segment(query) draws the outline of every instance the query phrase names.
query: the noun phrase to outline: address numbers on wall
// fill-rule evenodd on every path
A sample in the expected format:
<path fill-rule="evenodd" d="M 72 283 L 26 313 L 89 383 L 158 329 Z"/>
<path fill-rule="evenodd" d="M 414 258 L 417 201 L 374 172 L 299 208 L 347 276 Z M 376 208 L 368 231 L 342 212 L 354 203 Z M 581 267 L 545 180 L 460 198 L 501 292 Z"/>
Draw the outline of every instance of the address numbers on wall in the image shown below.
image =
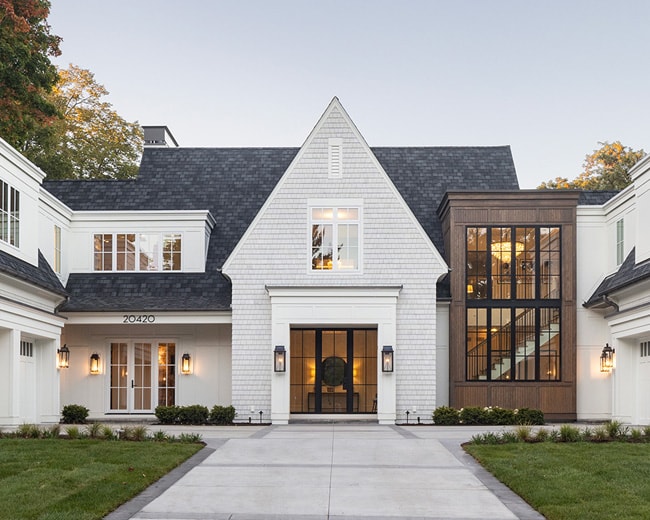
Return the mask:
<path fill-rule="evenodd" d="M 123 317 L 123 323 L 133 324 L 138 323 L 154 323 L 156 318 L 155 315 L 144 315 L 128 314 L 124 314 Z"/>

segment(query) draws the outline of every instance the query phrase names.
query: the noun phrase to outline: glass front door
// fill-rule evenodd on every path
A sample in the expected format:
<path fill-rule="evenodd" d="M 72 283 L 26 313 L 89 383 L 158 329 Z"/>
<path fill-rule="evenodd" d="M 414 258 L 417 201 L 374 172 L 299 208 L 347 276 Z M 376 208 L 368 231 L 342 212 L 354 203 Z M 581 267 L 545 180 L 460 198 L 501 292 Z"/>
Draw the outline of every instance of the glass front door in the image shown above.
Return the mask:
<path fill-rule="evenodd" d="M 377 329 L 292 329 L 291 334 L 290 354 L 291 366 L 291 413 L 376 413 L 377 383 Z"/>
<path fill-rule="evenodd" d="M 110 408 L 111 412 L 132 413 L 152 413 L 157 405 L 173 405 L 175 397 L 175 345 L 171 343 L 131 342 L 113 342 L 110 348 Z M 153 355 L 157 346 L 157 357 Z M 157 370 L 158 378 L 153 378 Z"/>

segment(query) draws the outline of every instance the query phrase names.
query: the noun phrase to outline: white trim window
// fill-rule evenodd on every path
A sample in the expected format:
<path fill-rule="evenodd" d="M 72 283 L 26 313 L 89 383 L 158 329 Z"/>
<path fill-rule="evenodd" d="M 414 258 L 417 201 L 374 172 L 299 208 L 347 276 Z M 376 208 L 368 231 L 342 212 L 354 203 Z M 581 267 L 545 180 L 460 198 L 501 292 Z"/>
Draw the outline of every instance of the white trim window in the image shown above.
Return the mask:
<path fill-rule="evenodd" d="M 18 248 L 19 246 L 19 235 L 20 221 L 19 217 L 20 207 L 20 192 L 5 182 L 0 179 L 0 240 Z"/>
<path fill-rule="evenodd" d="M 54 272 L 61 275 L 62 246 L 61 245 L 61 229 L 58 225 L 54 225 Z"/>
<path fill-rule="evenodd" d="M 310 212 L 311 238 L 311 271 L 358 271 L 360 267 L 360 215 L 361 211 L 359 207 L 311 207 Z"/>
<path fill-rule="evenodd" d="M 182 235 L 178 233 L 110 233 L 106 234 L 93 234 L 93 271 L 141 271 L 148 272 L 171 271 L 182 271 Z"/>
<path fill-rule="evenodd" d="M 616 222 L 616 261 L 617 265 L 621 265 L 624 260 L 624 219 L 621 219 Z"/>

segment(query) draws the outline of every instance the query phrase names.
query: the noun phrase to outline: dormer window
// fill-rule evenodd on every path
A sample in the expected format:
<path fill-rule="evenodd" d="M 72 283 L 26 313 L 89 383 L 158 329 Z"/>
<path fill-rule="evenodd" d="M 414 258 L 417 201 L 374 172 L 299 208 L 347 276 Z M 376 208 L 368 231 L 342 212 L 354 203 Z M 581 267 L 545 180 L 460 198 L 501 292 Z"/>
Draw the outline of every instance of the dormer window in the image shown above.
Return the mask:
<path fill-rule="evenodd" d="M 182 256 L 182 238 L 180 233 L 161 234 L 157 233 L 110 233 L 110 234 L 94 234 L 94 271 L 180 271 Z"/>
<path fill-rule="evenodd" d="M 360 207 L 311 207 L 311 271 L 357 271 L 359 267 L 360 246 L 359 241 Z"/>

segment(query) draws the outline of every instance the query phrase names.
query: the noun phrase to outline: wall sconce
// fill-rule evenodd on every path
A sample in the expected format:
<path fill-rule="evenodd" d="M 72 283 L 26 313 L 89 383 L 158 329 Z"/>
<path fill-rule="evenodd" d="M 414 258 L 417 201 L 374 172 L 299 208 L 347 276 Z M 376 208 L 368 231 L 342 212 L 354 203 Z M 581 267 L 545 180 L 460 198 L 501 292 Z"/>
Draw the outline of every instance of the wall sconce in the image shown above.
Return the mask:
<path fill-rule="evenodd" d="M 70 351 L 65 343 L 64 346 L 57 350 L 57 367 L 60 369 L 65 368 L 69 368 L 69 359 Z"/>
<path fill-rule="evenodd" d="M 90 374 L 91 374 L 95 375 L 100 373 L 100 358 L 99 354 L 95 353 L 93 353 L 90 357 Z"/>
<path fill-rule="evenodd" d="M 605 347 L 604 347 L 600 356 L 600 372 L 610 372 L 614 368 L 615 354 L 615 350 L 610 347 L 608 343 L 606 343 Z"/>
<path fill-rule="evenodd" d="M 182 355 L 181 362 L 181 373 L 185 375 L 191 374 L 191 357 L 189 353 L 185 353 Z"/>
<path fill-rule="evenodd" d="M 394 366 L 394 351 L 392 346 L 383 346 L 382 353 L 382 372 L 388 373 L 393 372 Z"/>
<path fill-rule="evenodd" d="M 274 351 L 274 372 L 286 372 L 286 351 L 284 346 L 280 345 L 279 346 L 275 346 Z"/>

